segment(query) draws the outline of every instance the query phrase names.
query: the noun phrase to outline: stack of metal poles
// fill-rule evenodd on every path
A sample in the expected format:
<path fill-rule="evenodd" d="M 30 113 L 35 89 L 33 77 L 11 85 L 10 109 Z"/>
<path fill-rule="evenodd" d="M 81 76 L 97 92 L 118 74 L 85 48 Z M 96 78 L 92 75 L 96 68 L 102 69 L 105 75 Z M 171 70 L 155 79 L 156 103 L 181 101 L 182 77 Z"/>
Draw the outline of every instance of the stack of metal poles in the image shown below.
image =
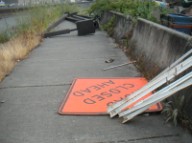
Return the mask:
<path fill-rule="evenodd" d="M 111 118 L 117 115 L 118 115 L 123 118 L 123 123 L 125 123 L 145 111 L 151 106 L 169 97 L 179 91 L 183 89 L 192 85 L 192 71 L 189 70 L 192 68 L 192 49 L 191 49 L 171 65 L 158 75 L 156 77 L 143 87 L 125 98 L 123 100 L 113 104 L 109 106 L 107 111 L 110 115 Z M 139 101 L 142 97 L 147 96 L 145 95 L 150 94 L 152 95 L 148 97 L 143 100 Z M 138 102 L 134 105 L 132 105 L 136 102 Z"/>

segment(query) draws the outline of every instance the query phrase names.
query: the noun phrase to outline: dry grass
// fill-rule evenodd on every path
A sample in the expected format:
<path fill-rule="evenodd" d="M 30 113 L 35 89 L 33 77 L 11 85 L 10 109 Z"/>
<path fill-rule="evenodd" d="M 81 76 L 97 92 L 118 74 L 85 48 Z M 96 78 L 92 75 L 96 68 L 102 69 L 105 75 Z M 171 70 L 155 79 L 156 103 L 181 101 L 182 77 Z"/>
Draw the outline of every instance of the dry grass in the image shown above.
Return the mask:
<path fill-rule="evenodd" d="M 48 5 L 43 7 L 37 7 L 30 10 L 29 11 L 29 17 L 28 21 L 24 22 L 21 19 L 19 26 L 15 29 L 15 33 L 14 31 L 11 32 L 13 36 L 9 37 L 8 38 L 6 34 L 1 34 L 0 37 L 0 83 L 4 78 L 4 77 L 10 74 L 17 62 L 26 58 L 30 52 L 32 50 L 36 47 L 38 46 L 42 39 L 42 36 L 39 36 L 45 31 L 49 24 L 56 20 L 59 17 L 65 12 L 72 12 L 77 9 L 77 6 L 64 4 L 65 5 L 61 5 L 53 7 Z M 10 32 L 9 35 L 11 35 Z"/>
<path fill-rule="evenodd" d="M 10 74 L 14 67 L 17 62 L 26 58 L 30 52 L 30 51 L 36 47 L 37 47 L 40 42 L 41 38 L 40 36 L 37 36 L 33 34 L 34 35 L 26 35 L 28 36 L 22 35 L 20 36 L 11 40 L 6 43 L 2 44 L 0 47 L 0 80 L 1 82 L 4 78 L 6 76 Z"/>
<path fill-rule="evenodd" d="M 13 61 L 1 61 L 0 64 L 0 80 L 1 82 L 4 78 L 6 76 L 10 74 L 15 65 L 15 62 Z"/>

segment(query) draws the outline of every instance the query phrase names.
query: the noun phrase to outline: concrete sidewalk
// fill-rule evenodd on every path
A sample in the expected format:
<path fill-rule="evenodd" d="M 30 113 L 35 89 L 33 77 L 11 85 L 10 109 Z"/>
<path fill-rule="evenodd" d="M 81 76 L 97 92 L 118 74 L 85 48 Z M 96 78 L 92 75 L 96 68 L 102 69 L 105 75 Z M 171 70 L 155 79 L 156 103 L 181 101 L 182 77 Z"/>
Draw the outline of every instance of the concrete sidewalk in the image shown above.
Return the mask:
<path fill-rule="evenodd" d="M 130 143 L 187 143 L 191 142 L 191 136 L 185 133 L 181 128 L 177 128 L 170 124 L 164 124 L 162 116 L 158 114 L 147 116 L 142 115 L 136 118 L 128 124 L 121 124 L 119 119 L 111 119 L 107 116 L 61 116 L 57 114 L 58 109 L 74 78 L 81 77 L 130 77 L 141 76 L 133 65 L 130 65 L 111 70 L 105 71 L 101 70 L 112 65 L 118 65 L 129 61 L 122 51 L 117 48 L 113 40 L 107 36 L 104 32 L 98 31 L 93 35 L 78 37 L 75 32 L 67 35 L 58 36 L 53 38 L 49 38 L 44 40 L 41 45 L 30 54 L 29 58 L 19 63 L 18 64 L 11 75 L 6 78 L 0 85 L 0 101 L 4 101 L 0 103 L 0 143 Z M 60 29 L 69 27 L 73 28 L 75 26 L 67 22 L 64 22 L 56 28 Z M 116 60 L 112 63 L 106 63 L 104 62 L 111 58 Z"/>

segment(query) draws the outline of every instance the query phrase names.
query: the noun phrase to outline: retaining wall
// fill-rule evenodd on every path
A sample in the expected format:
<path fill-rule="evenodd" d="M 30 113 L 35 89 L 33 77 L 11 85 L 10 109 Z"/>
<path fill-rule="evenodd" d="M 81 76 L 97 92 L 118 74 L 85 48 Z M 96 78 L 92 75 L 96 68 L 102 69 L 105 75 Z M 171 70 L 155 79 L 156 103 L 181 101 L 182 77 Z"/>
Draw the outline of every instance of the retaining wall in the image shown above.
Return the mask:
<path fill-rule="evenodd" d="M 190 46 L 191 37 L 185 34 L 176 31 L 166 27 L 141 18 L 138 19 L 137 23 L 133 22 L 129 16 L 125 16 L 119 13 L 115 12 L 107 12 L 103 14 L 102 23 L 104 24 L 108 21 L 113 17 L 115 17 L 114 25 L 113 36 L 116 40 L 118 42 L 122 45 L 122 41 L 127 41 L 123 43 L 130 55 L 140 63 L 142 63 L 143 69 L 145 73 L 150 74 L 154 76 L 167 67 L 177 59 L 185 53 L 192 48 L 191 44 Z M 185 96 L 184 103 L 181 105 L 177 105 L 179 109 L 179 113 L 181 117 L 189 118 L 188 119 L 189 122 L 187 126 L 191 126 L 190 127 L 192 131 L 192 92 L 192 87 L 190 87 L 185 90 L 177 94 L 179 95 L 181 94 Z M 172 101 L 177 102 L 180 98 Z"/>

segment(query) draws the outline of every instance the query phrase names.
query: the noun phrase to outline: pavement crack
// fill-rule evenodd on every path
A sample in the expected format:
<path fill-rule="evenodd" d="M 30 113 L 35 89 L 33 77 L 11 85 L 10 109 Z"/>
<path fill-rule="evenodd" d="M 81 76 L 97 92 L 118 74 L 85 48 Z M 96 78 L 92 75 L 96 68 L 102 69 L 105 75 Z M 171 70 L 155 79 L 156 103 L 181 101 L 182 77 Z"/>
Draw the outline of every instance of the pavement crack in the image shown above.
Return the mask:
<path fill-rule="evenodd" d="M 178 137 L 180 135 L 178 134 L 170 134 L 168 135 L 164 135 L 152 136 L 140 138 L 132 139 L 130 139 L 126 140 L 128 139 L 122 140 L 121 140 L 113 141 L 115 140 L 111 141 L 113 140 L 108 141 L 104 141 L 104 142 L 103 141 L 99 142 L 95 142 L 95 143 L 127 143 L 140 141 L 147 140 L 152 140 L 166 138 Z"/>
<path fill-rule="evenodd" d="M 154 139 L 166 138 L 175 137 L 179 136 L 179 134 L 168 134 L 170 135 L 166 135 L 152 136 L 147 137 L 132 139 L 127 140 L 129 141 L 137 141 L 141 140 Z"/>
<path fill-rule="evenodd" d="M 20 86 L 16 86 L 4 87 L 0 87 L 0 89 L 9 89 L 22 88 L 27 88 L 40 87 L 52 87 L 61 86 L 65 86 L 72 85 L 72 83 L 64 83 L 60 84 L 56 84 L 44 85 L 34 85 Z"/>
<path fill-rule="evenodd" d="M 41 60 L 40 58 L 40 60 L 36 58 L 35 60 L 29 61 L 27 62 L 33 63 L 42 62 L 55 61 L 59 61 L 63 62 L 63 60 L 66 61 L 70 61 L 68 62 L 73 61 L 87 61 L 100 60 L 104 60 L 110 58 L 108 57 L 113 58 L 119 58 L 117 56 L 113 55 L 105 57 L 88 58 L 84 58 L 70 59 L 62 59 L 64 58 L 60 59 L 51 59 Z"/>

